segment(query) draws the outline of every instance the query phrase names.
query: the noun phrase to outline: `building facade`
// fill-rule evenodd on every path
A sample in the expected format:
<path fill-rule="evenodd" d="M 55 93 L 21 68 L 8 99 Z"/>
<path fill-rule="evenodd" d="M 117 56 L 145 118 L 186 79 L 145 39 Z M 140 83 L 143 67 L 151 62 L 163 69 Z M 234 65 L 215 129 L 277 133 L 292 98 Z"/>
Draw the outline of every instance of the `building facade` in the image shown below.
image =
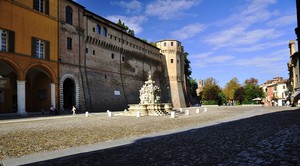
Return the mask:
<path fill-rule="evenodd" d="M 281 77 L 276 77 L 271 80 L 269 80 L 265 83 L 261 85 L 261 87 L 263 91 L 266 95 L 265 99 L 263 99 L 264 105 L 267 106 L 281 106 L 286 105 L 286 104 L 288 100 L 288 95 L 287 80 L 286 80 Z"/>
<path fill-rule="evenodd" d="M 300 91 L 300 80 L 299 76 L 300 72 L 299 63 L 300 59 L 299 58 L 299 54 L 296 50 L 295 40 L 291 40 L 289 43 L 290 53 L 290 60 L 287 65 L 288 67 L 289 77 L 288 81 L 289 97 L 293 105 L 297 105 L 298 103 Z"/>
<path fill-rule="evenodd" d="M 58 20 L 58 0 L 0 0 L 0 58 L 0 114 L 7 113 L 17 113 L 23 115 L 29 112 L 40 112 L 38 111 L 49 109 L 51 104 L 55 106 L 58 101 L 58 88 L 57 84 L 58 78 Z"/>

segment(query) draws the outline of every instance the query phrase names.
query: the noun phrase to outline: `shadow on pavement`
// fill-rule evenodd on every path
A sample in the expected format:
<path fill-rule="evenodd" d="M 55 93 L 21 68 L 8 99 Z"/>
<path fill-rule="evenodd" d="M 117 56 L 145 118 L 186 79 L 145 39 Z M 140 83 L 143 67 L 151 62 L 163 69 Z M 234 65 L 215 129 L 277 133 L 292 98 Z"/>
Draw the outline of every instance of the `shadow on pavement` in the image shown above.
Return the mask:
<path fill-rule="evenodd" d="M 230 163 L 231 160 L 235 159 L 237 155 L 244 151 L 250 150 L 255 151 L 255 148 L 260 148 L 256 151 L 262 154 L 265 152 L 259 152 L 265 147 L 258 147 L 258 143 L 268 139 L 275 144 L 275 151 L 277 146 L 286 147 L 295 147 L 288 149 L 290 156 L 283 156 L 276 153 L 266 156 L 266 155 L 261 158 L 270 158 L 266 160 L 274 161 L 269 165 L 282 165 L 279 163 L 289 157 L 294 157 L 290 164 L 300 164 L 299 157 L 295 156 L 299 151 L 299 145 L 300 135 L 294 131 L 300 129 L 300 110 L 293 110 L 291 111 L 285 111 L 267 114 L 239 120 L 201 128 L 197 128 L 182 132 L 162 136 L 152 137 L 137 140 L 133 143 L 128 145 L 73 155 L 35 163 L 28 165 L 216 165 L 222 163 Z M 284 130 L 288 130 L 290 138 L 285 138 L 287 134 L 281 135 L 276 134 Z M 293 140 L 288 142 L 278 141 L 278 137 L 283 137 L 279 140 Z M 298 142 L 292 141 L 297 139 Z"/>

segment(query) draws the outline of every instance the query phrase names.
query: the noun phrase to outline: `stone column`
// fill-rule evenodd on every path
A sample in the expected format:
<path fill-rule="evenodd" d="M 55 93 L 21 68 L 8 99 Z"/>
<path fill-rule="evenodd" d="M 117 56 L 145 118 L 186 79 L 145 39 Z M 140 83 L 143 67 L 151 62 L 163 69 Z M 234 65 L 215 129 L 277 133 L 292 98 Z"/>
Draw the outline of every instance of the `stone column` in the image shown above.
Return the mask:
<path fill-rule="evenodd" d="M 56 108 L 55 95 L 55 84 L 53 83 L 50 84 L 51 88 L 51 106 L 52 104 L 54 108 Z"/>
<path fill-rule="evenodd" d="M 17 96 L 18 108 L 18 112 L 16 112 L 20 115 L 25 115 L 27 114 L 26 109 L 26 102 L 25 87 L 25 82 L 27 81 L 17 80 Z"/>

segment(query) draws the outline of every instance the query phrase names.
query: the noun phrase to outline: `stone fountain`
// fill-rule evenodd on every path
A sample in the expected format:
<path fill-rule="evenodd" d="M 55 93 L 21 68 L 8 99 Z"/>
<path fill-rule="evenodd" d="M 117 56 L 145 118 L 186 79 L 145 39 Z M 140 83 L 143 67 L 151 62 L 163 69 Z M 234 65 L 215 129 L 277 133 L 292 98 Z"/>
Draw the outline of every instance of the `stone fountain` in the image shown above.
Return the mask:
<path fill-rule="evenodd" d="M 159 97 L 160 92 L 160 88 L 159 87 L 155 85 L 155 81 L 152 80 L 151 73 L 148 78 L 148 79 L 140 90 L 140 103 L 138 104 L 130 104 L 128 109 L 129 110 L 124 112 L 125 117 L 126 116 L 137 116 L 138 113 L 141 116 L 148 116 L 146 115 L 153 116 L 159 116 L 168 114 L 172 109 L 172 104 L 170 103 L 161 103 L 160 96 Z"/>

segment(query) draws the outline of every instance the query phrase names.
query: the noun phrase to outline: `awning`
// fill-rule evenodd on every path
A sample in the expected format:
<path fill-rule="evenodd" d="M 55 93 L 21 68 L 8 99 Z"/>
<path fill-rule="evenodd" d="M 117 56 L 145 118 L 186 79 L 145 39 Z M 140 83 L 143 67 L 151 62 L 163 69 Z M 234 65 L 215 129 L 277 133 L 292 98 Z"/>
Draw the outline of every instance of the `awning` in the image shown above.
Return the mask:
<path fill-rule="evenodd" d="M 258 97 L 258 98 L 251 99 L 254 101 L 261 101 L 262 99 Z"/>
<path fill-rule="evenodd" d="M 298 91 L 295 91 L 294 95 L 293 93 L 291 97 L 294 98 L 300 94 L 300 90 L 296 90 Z"/>

